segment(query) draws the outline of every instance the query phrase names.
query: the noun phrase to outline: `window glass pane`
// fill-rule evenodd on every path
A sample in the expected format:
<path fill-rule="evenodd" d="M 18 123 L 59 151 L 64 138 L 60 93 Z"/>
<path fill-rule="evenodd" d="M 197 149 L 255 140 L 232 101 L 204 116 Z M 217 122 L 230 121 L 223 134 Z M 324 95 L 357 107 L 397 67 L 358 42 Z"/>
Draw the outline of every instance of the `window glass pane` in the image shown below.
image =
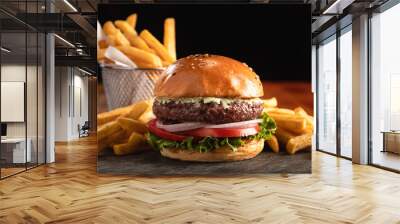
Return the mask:
<path fill-rule="evenodd" d="M 30 162 L 31 158 L 30 143 L 26 141 L 26 137 L 25 100 L 27 65 L 26 67 L 26 39 L 26 34 L 25 30 L 8 30 L 8 28 L 3 26 L 1 30 L 1 72 L 1 104 L 0 108 L 1 112 L 2 136 L 0 149 L 1 151 L 1 178 L 26 170 L 26 162 Z M 4 15 L 5 19 L 8 16 Z"/>
<path fill-rule="evenodd" d="M 38 98 L 37 94 L 38 88 L 37 89 L 38 74 L 38 70 L 37 64 L 38 60 L 37 43 L 38 38 L 36 32 L 28 32 L 27 35 L 28 60 L 27 65 L 26 96 L 26 100 L 27 108 L 26 106 L 27 114 L 27 141 L 29 145 L 28 148 L 31 152 L 30 155 L 30 159 L 27 164 L 28 168 L 33 167 L 37 165 L 37 159 L 38 155 L 37 148 L 37 129 L 38 125 L 37 124 L 37 108 L 37 98 Z"/>
<path fill-rule="evenodd" d="M 38 149 L 38 164 L 42 164 L 45 163 L 45 106 L 45 59 L 46 55 L 45 50 L 45 34 L 39 32 L 38 39 L 39 37 L 38 44 L 38 58 L 39 62 L 38 65 L 38 75 L 37 79 L 38 85 L 38 122 L 38 141 L 37 145 Z"/>
<path fill-rule="evenodd" d="M 0 36 L 1 56 L 0 60 L 1 74 L 1 105 L 0 110 L 2 115 L 1 120 L 1 133 L 2 137 L 0 147 L 0 178 L 8 176 L 35 166 L 45 161 L 45 77 L 44 73 L 45 57 L 45 37 L 44 33 L 38 33 L 34 26 L 29 26 L 22 21 L 29 21 L 36 25 L 38 17 L 34 14 L 44 12 L 45 8 L 45 0 L 38 1 L 0 1 L 0 6 L 11 14 L 1 12 L 0 13 L 2 20 L 0 24 Z M 19 19 L 15 18 L 10 14 L 16 15 Z"/>
<path fill-rule="evenodd" d="M 334 36 L 332 40 L 326 43 L 319 46 L 318 51 L 318 113 L 318 149 L 332 153 L 336 153 L 336 41 Z"/>
<path fill-rule="evenodd" d="M 343 156 L 351 158 L 352 156 L 352 34 L 351 30 L 341 35 L 340 40 L 340 109 L 341 131 L 341 145 L 340 149 Z"/>
<path fill-rule="evenodd" d="M 372 69 L 371 86 L 372 90 L 371 97 L 371 119 L 372 123 L 371 127 L 372 141 L 372 163 L 398 170 L 400 170 L 400 133 L 399 135 L 400 127 L 400 65 L 399 61 L 400 55 L 400 30 L 399 26 L 400 16 L 400 4 L 399 4 L 382 13 L 374 15 L 371 20 L 372 30 Z M 384 134 L 381 132 L 388 132 L 390 133 Z"/>

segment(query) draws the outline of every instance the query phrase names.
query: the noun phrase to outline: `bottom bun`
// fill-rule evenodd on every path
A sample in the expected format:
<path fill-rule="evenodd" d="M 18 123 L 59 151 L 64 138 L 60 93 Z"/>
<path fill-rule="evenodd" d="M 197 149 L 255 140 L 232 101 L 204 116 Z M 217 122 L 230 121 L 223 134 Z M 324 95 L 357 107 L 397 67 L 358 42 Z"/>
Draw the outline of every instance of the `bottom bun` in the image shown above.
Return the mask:
<path fill-rule="evenodd" d="M 235 151 L 233 151 L 227 146 L 215 149 L 209 152 L 200 152 L 186 149 L 172 148 L 167 148 L 160 151 L 162 156 L 167 157 L 172 159 L 176 159 L 186 161 L 214 162 L 233 161 L 237 161 L 249 159 L 256 157 L 263 149 L 264 145 L 264 140 L 251 140 L 240 147 Z"/>

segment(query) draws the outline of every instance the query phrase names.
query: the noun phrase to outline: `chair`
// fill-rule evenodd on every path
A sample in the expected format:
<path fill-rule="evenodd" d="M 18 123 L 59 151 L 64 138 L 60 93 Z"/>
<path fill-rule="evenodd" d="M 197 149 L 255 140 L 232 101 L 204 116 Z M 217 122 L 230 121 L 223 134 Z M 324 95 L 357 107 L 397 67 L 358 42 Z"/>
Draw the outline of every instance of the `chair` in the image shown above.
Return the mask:
<path fill-rule="evenodd" d="M 79 138 L 84 137 L 90 136 L 89 135 L 90 125 L 89 121 L 85 121 L 85 122 L 81 127 L 78 123 L 78 126 Z"/>

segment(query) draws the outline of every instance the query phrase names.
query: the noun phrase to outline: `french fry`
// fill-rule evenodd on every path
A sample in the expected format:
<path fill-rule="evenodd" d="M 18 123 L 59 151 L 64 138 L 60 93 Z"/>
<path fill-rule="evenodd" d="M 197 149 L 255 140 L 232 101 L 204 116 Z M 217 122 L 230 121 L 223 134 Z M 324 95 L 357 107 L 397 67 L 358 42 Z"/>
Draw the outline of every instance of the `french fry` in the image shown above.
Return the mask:
<path fill-rule="evenodd" d="M 112 46 L 116 46 L 120 45 L 118 42 L 116 35 L 108 35 L 107 38 L 107 45 Z"/>
<path fill-rule="evenodd" d="M 280 114 L 272 113 L 268 113 L 268 115 L 274 119 L 276 123 L 279 128 L 283 128 L 297 134 L 301 134 L 305 133 L 307 125 L 306 121 L 304 118 L 294 115 Z"/>
<path fill-rule="evenodd" d="M 139 118 L 138 120 L 145 124 L 146 124 L 151 120 L 156 118 L 154 114 L 151 105 Z"/>
<path fill-rule="evenodd" d="M 278 128 L 275 133 L 277 138 L 278 138 L 278 141 L 284 145 L 286 150 L 289 154 L 293 154 L 303 149 L 306 149 L 311 146 L 312 136 L 312 134 L 308 133 L 301 135 L 297 136 L 290 132 L 282 128 Z"/>
<path fill-rule="evenodd" d="M 273 97 L 269 99 L 263 99 L 264 103 L 263 104 L 264 108 L 272 107 L 276 107 L 278 105 L 277 100 L 275 97 Z"/>
<path fill-rule="evenodd" d="M 172 63 L 170 63 L 166 61 L 162 61 L 162 63 L 163 67 L 167 67 Z"/>
<path fill-rule="evenodd" d="M 278 127 L 275 133 L 276 136 L 278 140 L 278 142 L 285 146 L 286 149 L 286 145 L 290 139 L 295 137 L 296 136 L 292 133 L 282 128 Z"/>
<path fill-rule="evenodd" d="M 105 54 L 105 49 L 101 49 L 101 48 L 97 50 L 97 60 L 100 61 L 105 60 L 106 59 Z"/>
<path fill-rule="evenodd" d="M 140 67 L 143 67 L 139 65 L 148 65 L 152 67 L 150 68 L 158 68 L 162 67 L 162 63 L 160 58 L 157 56 L 153 54 L 143 50 L 135 47 L 125 46 L 118 46 L 116 47 L 131 59 Z"/>
<path fill-rule="evenodd" d="M 289 154 L 294 154 L 298 151 L 309 148 L 311 146 L 312 138 L 312 134 L 308 133 L 307 133 L 290 139 L 286 145 L 286 149 Z"/>
<path fill-rule="evenodd" d="M 105 147 L 112 147 L 113 144 L 117 144 L 121 143 L 126 142 L 128 137 L 126 132 L 122 129 L 119 129 L 119 130 L 108 136 L 107 136 L 100 141 L 99 139 L 98 142 L 98 143 L 102 144 Z"/>
<path fill-rule="evenodd" d="M 153 49 L 155 50 L 158 55 L 161 59 L 166 61 L 170 63 L 172 63 L 175 61 L 174 59 L 169 53 L 165 47 L 165 46 L 160 43 L 149 31 L 145 29 L 140 33 L 140 37 Z"/>
<path fill-rule="evenodd" d="M 132 46 L 133 46 L 146 51 L 153 54 L 156 54 L 156 52 L 148 46 L 144 40 L 140 37 L 138 36 L 126 35 L 126 37 Z"/>
<path fill-rule="evenodd" d="M 264 108 L 263 112 L 269 113 L 286 114 L 291 115 L 295 115 L 295 112 L 292 110 L 284 108 L 270 107 L 266 107 L 268 108 Z"/>
<path fill-rule="evenodd" d="M 126 20 L 130 26 L 134 29 L 135 29 L 137 21 L 137 14 L 135 13 L 133 14 L 132 14 L 129 16 L 128 16 Z"/>
<path fill-rule="evenodd" d="M 136 61 L 136 65 L 140 68 L 145 69 L 158 68 L 153 65 L 155 64 L 146 63 L 138 61 Z"/>
<path fill-rule="evenodd" d="M 306 127 L 303 132 L 305 134 L 307 133 L 311 133 L 312 134 L 314 130 L 314 127 L 308 123 L 307 123 Z"/>
<path fill-rule="evenodd" d="M 124 155 L 131 154 L 131 152 L 135 149 L 130 145 L 132 144 L 127 143 L 123 143 L 121 144 L 113 145 L 113 151 L 115 155 Z"/>
<path fill-rule="evenodd" d="M 108 112 L 104 112 L 97 115 L 97 124 L 100 126 L 104 124 L 114 120 L 120 116 L 127 113 L 131 110 L 132 106 L 132 105 L 130 106 L 122 107 Z"/>
<path fill-rule="evenodd" d="M 133 46 L 151 53 L 155 54 L 155 51 L 148 46 L 144 40 L 137 35 L 137 33 L 132 26 L 130 26 L 128 22 L 123 20 L 118 20 L 114 22 L 117 27 L 122 31 L 126 38 L 130 43 Z"/>
<path fill-rule="evenodd" d="M 114 26 L 113 22 L 109 21 L 107 21 L 103 26 L 103 30 L 104 32 L 107 36 L 107 42 L 109 45 L 116 46 L 129 46 L 130 44 L 129 42 L 121 32 L 121 31 Z"/>
<path fill-rule="evenodd" d="M 295 113 L 299 116 L 304 117 L 302 118 L 306 119 L 307 125 L 305 132 L 306 133 L 313 133 L 314 129 L 314 121 L 312 116 L 308 115 L 306 111 L 301 107 L 298 107 L 294 109 Z"/>
<path fill-rule="evenodd" d="M 309 115 L 308 114 L 302 107 L 298 107 L 294 109 L 294 112 L 298 115 L 306 119 L 308 124 L 312 125 L 310 126 L 314 126 L 314 124 L 313 117 Z"/>
<path fill-rule="evenodd" d="M 134 120 L 138 120 L 141 115 L 152 105 L 152 101 L 150 100 L 146 100 L 138 102 L 134 104 L 133 104 L 130 110 L 130 111 L 123 115 L 123 117 L 127 117 L 132 119 Z"/>
<path fill-rule="evenodd" d="M 103 30 L 106 35 L 115 35 L 120 32 L 114 25 L 112 21 L 107 21 L 103 26 Z"/>
<path fill-rule="evenodd" d="M 100 49 L 103 49 L 108 47 L 108 44 L 106 40 L 100 40 L 99 42 L 98 40 L 98 45 Z"/>
<path fill-rule="evenodd" d="M 148 130 L 146 125 L 143 123 L 139 121 L 124 117 L 121 117 L 117 119 L 118 124 L 127 132 L 129 133 L 136 132 L 141 134 L 145 134 L 147 131 Z"/>
<path fill-rule="evenodd" d="M 176 49 L 175 30 L 175 19 L 173 18 L 166 18 L 164 24 L 164 37 L 163 41 L 164 45 L 168 52 L 172 57 L 175 62 L 176 58 Z"/>
<path fill-rule="evenodd" d="M 123 20 L 116 20 L 114 23 L 116 27 L 122 31 L 125 35 L 131 35 L 136 36 L 137 34 L 137 33 L 132 26 L 129 25 L 129 23 Z"/>
<path fill-rule="evenodd" d="M 294 110 L 295 113 L 301 115 L 308 115 L 308 113 L 301 107 L 296 107 Z"/>
<path fill-rule="evenodd" d="M 129 46 L 130 44 L 130 43 L 125 37 L 122 33 L 118 33 L 114 35 L 108 35 L 107 38 L 107 43 L 112 46 Z"/>
<path fill-rule="evenodd" d="M 133 132 L 130 136 L 128 142 L 126 143 L 114 145 L 113 148 L 114 154 L 119 155 L 125 155 L 139 152 L 144 150 L 145 148 L 139 146 L 143 145 L 146 141 L 143 135 Z"/>
<path fill-rule="evenodd" d="M 277 137 L 274 135 L 272 135 L 270 139 L 266 141 L 268 145 L 271 149 L 273 152 L 278 153 L 279 151 L 279 145 Z"/>
<path fill-rule="evenodd" d="M 119 124 L 115 121 L 113 121 L 99 127 L 97 133 L 97 138 L 99 142 L 108 136 L 109 136 L 120 130 L 121 130 L 121 128 Z"/>
<path fill-rule="evenodd" d="M 99 152 L 104 152 L 105 149 L 114 147 L 112 146 L 118 144 L 126 143 L 130 135 L 125 131 L 122 128 L 114 133 L 108 136 L 107 136 L 103 139 L 98 141 L 98 148 Z"/>
<path fill-rule="evenodd" d="M 129 46 L 130 44 L 130 43 L 121 32 L 116 35 L 117 44 L 123 46 Z"/>

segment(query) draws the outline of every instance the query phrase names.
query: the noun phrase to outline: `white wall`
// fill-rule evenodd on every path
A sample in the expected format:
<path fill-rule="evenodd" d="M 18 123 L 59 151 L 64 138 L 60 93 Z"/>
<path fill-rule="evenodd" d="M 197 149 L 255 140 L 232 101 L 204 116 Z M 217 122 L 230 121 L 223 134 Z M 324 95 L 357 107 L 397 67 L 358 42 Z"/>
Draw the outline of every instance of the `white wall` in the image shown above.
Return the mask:
<path fill-rule="evenodd" d="M 1 68 L 1 80 L 4 81 L 18 81 L 25 82 L 25 64 L 24 66 L 20 65 L 2 65 Z M 23 122 L 19 122 L 15 123 L 7 123 L 7 137 L 25 137 L 25 123 Z M 1 110 L 5 110 L 7 108 L 1 108 Z M 28 70 L 30 69 L 28 66 Z"/>
<path fill-rule="evenodd" d="M 69 106 L 68 99 L 69 101 L 68 90 L 70 81 L 69 74 L 69 69 L 66 67 L 56 67 L 55 70 L 55 141 L 67 141 L 68 139 L 69 126 L 68 122 L 69 112 L 68 110 Z"/>
<path fill-rule="evenodd" d="M 11 65 L 1 65 L 1 81 L 13 81 L 26 82 L 25 77 L 26 74 L 25 65 L 15 65 L 9 64 Z M 28 112 L 36 111 L 37 100 L 36 97 L 36 66 L 28 66 L 27 69 L 28 86 L 27 87 L 27 107 L 29 107 Z M 11 122 L 7 124 L 7 137 L 25 137 L 25 122 Z M 28 127 L 33 127 L 36 131 L 36 123 L 37 117 L 36 113 L 27 113 Z M 2 110 L 6 110 L 8 108 L 1 108 Z M 29 135 L 29 129 L 28 132 Z"/>
<path fill-rule="evenodd" d="M 56 67 L 56 77 L 55 108 L 55 124 L 56 126 L 55 141 L 70 141 L 79 137 L 78 128 L 78 124 L 83 125 L 88 119 L 88 78 L 77 69 L 69 67 Z"/>
<path fill-rule="evenodd" d="M 38 159 L 40 164 L 44 162 L 45 139 L 44 138 L 45 132 L 44 127 L 45 123 L 44 112 L 44 75 L 41 67 L 29 66 L 25 67 L 25 64 L 3 64 L 1 67 L 1 81 L 11 81 L 26 82 L 26 108 L 21 109 L 26 110 L 27 120 L 24 122 L 6 122 L 7 126 L 7 138 L 25 138 L 25 134 L 29 140 L 30 139 L 32 154 L 33 162 L 36 162 L 36 153 L 39 153 Z M 6 110 L 10 108 L 1 108 L 1 110 Z"/>

